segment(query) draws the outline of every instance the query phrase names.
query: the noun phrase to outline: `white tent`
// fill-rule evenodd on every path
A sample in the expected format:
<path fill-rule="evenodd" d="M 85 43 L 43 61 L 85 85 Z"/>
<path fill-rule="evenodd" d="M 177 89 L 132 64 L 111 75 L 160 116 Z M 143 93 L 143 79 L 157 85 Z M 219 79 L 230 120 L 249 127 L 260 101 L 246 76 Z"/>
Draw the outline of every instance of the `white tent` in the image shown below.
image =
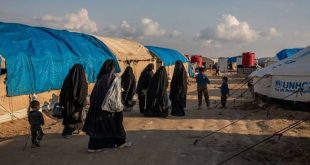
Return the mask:
<path fill-rule="evenodd" d="M 254 78 L 254 83 L 259 81 L 254 87 L 254 91 L 260 94 L 275 98 L 289 100 L 293 101 L 310 102 L 310 66 L 309 68 L 310 60 L 310 45 L 308 47 L 294 55 L 260 70 L 254 72 L 249 76 Z M 302 91 L 303 92 L 297 92 Z"/>

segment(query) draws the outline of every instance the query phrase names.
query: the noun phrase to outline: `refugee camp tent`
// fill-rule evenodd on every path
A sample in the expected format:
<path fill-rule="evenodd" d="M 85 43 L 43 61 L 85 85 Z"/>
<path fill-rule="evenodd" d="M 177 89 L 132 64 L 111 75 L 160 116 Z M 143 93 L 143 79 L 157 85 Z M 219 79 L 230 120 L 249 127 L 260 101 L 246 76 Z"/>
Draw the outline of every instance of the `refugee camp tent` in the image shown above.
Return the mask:
<path fill-rule="evenodd" d="M 306 102 L 310 102 L 310 66 L 309 68 L 310 60 L 310 46 L 304 51 L 297 54 L 291 58 L 281 61 L 278 65 L 273 66 L 272 77 L 272 98 L 282 98 L 292 94 L 292 95 L 284 99 L 288 100 Z M 300 92 L 296 91 L 300 90 Z M 296 92 L 296 94 L 292 93 Z"/>
<path fill-rule="evenodd" d="M 203 55 L 202 59 L 203 63 L 204 63 L 206 68 L 210 69 L 210 65 L 212 68 L 215 63 L 211 58 L 205 57 Z"/>
<path fill-rule="evenodd" d="M 287 48 L 289 49 L 284 49 L 280 51 L 273 57 L 269 59 L 266 63 L 267 63 L 266 66 L 268 66 L 278 62 L 282 60 L 291 56 L 292 56 L 297 53 L 304 48 Z"/>
<path fill-rule="evenodd" d="M 182 61 L 184 65 L 188 72 L 190 72 L 189 61 L 184 55 L 173 49 L 159 47 L 151 46 L 146 46 L 146 47 L 153 55 L 157 57 L 157 65 L 160 66 L 165 66 L 169 75 L 172 76 L 173 74 L 175 62 L 178 60 Z M 190 75 L 192 74 L 190 73 L 189 73 Z"/>
<path fill-rule="evenodd" d="M 228 58 L 224 57 L 220 57 L 218 60 L 219 70 L 221 72 L 227 72 L 228 68 Z"/>
<path fill-rule="evenodd" d="M 148 64 L 152 63 L 156 66 L 156 61 L 155 56 L 152 56 L 148 50 L 148 49 L 139 43 L 135 41 L 125 39 L 117 38 L 110 38 L 98 36 L 95 36 L 100 40 L 106 45 L 107 45 L 110 50 L 114 53 L 117 58 L 122 71 L 124 71 L 126 67 L 130 64 L 130 65 L 133 69 L 136 79 L 138 79 L 140 75 L 143 70 Z"/>
<path fill-rule="evenodd" d="M 232 65 L 232 70 L 237 70 L 237 66 L 240 65 L 242 65 L 242 56 L 232 56 L 234 57 L 229 57 L 227 60 L 228 64 L 231 63 Z"/>
<path fill-rule="evenodd" d="M 60 89 L 66 75 L 73 65 L 79 63 L 84 66 L 87 76 L 89 82 L 95 82 L 98 73 L 103 63 L 108 59 L 117 60 L 113 53 L 99 40 L 92 36 L 80 33 L 71 32 L 64 30 L 57 30 L 41 27 L 34 27 L 20 24 L 10 23 L 4 23 L 0 22 L 0 53 L 5 59 L 5 66 L 8 73 L 0 76 L 0 104 L 2 109 L 13 111 L 22 109 L 27 107 L 29 102 L 29 95 L 37 94 L 38 98 L 42 105 L 50 103 L 52 99 L 57 102 L 59 91 L 53 91 Z M 116 65 L 117 71 L 120 71 L 118 64 Z"/>
<path fill-rule="evenodd" d="M 287 58 L 277 63 L 262 69 L 258 71 L 253 72 L 249 77 L 255 77 L 256 80 L 254 82 L 260 81 L 254 87 L 254 92 L 264 95 L 269 96 L 273 98 L 289 100 L 293 101 L 308 102 L 310 101 L 310 70 L 309 66 L 310 60 L 310 46 L 300 51 L 294 55 Z M 263 85 L 268 86 L 268 88 L 263 88 Z"/>

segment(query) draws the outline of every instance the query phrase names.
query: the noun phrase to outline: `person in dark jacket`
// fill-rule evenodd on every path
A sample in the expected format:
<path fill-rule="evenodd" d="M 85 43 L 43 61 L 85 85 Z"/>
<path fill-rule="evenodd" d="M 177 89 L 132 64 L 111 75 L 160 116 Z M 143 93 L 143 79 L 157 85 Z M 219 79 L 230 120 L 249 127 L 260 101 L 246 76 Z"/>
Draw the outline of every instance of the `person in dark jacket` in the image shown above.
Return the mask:
<path fill-rule="evenodd" d="M 222 80 L 223 81 L 220 89 L 221 91 L 221 103 L 222 107 L 220 108 L 226 108 L 227 95 L 229 95 L 228 79 L 227 77 L 223 77 Z"/>
<path fill-rule="evenodd" d="M 207 85 L 211 83 L 210 82 L 207 76 L 204 72 L 205 72 L 205 69 L 204 68 L 200 68 L 199 71 L 198 75 L 196 77 L 197 86 L 198 98 L 198 109 L 201 109 L 202 99 L 202 94 L 204 95 L 206 104 L 207 104 L 207 107 L 210 107 L 209 95 L 208 94 L 208 89 Z"/>
<path fill-rule="evenodd" d="M 146 101 L 146 107 L 147 107 L 144 113 L 144 116 L 149 117 L 167 117 L 169 108 L 168 102 L 169 102 L 167 94 L 168 83 L 167 72 L 165 66 L 161 66 L 156 72 L 153 77 L 149 86 L 149 88 L 147 92 Z"/>
<path fill-rule="evenodd" d="M 176 61 L 173 75 L 171 83 L 170 92 L 169 98 L 170 98 L 172 104 L 172 108 L 171 115 L 176 116 L 185 116 L 184 107 L 187 104 L 183 103 L 186 102 L 187 82 L 187 74 L 184 67 L 182 62 L 179 60 L 177 61 Z"/>
<path fill-rule="evenodd" d="M 122 100 L 126 109 L 128 109 L 132 108 L 134 104 L 133 103 L 133 97 L 135 93 L 136 89 L 136 81 L 135 76 L 133 72 L 133 70 L 131 66 L 128 66 L 125 70 L 121 77 L 121 85 L 123 90 L 122 95 Z"/>
<path fill-rule="evenodd" d="M 150 63 L 152 64 L 148 64 L 144 70 L 141 73 L 139 80 L 138 79 L 137 92 L 139 101 L 139 105 L 140 113 L 144 113 L 146 106 L 146 97 L 147 91 L 151 82 L 153 76 L 154 64 Z"/>
<path fill-rule="evenodd" d="M 95 85 L 90 98 L 90 107 L 88 112 L 86 118 L 83 129 L 84 132 L 90 137 L 88 145 L 88 152 L 92 153 L 100 151 L 104 148 L 117 148 L 115 147 L 121 148 L 130 146 L 130 142 L 126 142 L 126 134 L 125 130 L 123 126 L 123 111 L 117 112 L 111 112 L 102 110 L 102 104 L 105 98 L 107 93 L 111 87 L 113 82 L 116 77 L 115 73 L 115 67 L 116 63 L 112 60 L 107 60 L 103 65 L 99 74 Z"/>
<path fill-rule="evenodd" d="M 79 132 L 79 127 L 78 125 L 82 123 L 82 114 L 83 108 L 86 104 L 86 100 L 88 92 L 88 84 L 86 78 L 85 70 L 81 64 L 75 64 L 71 69 L 65 79 L 61 89 L 60 96 L 60 103 L 64 108 L 63 113 L 62 113 L 64 129 L 63 128 L 62 136 L 66 138 L 70 138 L 76 130 Z"/>
<path fill-rule="evenodd" d="M 42 130 L 41 126 L 44 125 L 44 119 L 42 113 L 39 111 L 40 107 L 40 103 L 37 101 L 35 100 L 30 102 L 30 111 L 28 115 L 28 120 L 31 126 L 31 135 L 32 147 L 40 147 L 40 142 L 42 139 L 44 135 L 43 131 Z"/>

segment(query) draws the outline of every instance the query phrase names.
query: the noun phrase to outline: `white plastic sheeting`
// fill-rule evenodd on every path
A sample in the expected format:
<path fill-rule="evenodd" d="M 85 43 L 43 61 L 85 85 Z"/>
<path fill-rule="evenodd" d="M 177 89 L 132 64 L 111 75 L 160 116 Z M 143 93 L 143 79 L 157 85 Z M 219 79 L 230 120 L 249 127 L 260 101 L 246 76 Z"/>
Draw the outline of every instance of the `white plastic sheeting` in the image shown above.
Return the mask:
<path fill-rule="evenodd" d="M 253 72 L 249 77 L 254 78 L 254 81 L 261 79 L 255 86 L 254 89 L 255 92 L 264 95 L 275 98 L 288 100 L 295 101 L 306 102 L 310 102 L 310 45 L 308 47 L 299 52 L 295 55 L 271 65 L 267 67 L 257 71 Z"/>

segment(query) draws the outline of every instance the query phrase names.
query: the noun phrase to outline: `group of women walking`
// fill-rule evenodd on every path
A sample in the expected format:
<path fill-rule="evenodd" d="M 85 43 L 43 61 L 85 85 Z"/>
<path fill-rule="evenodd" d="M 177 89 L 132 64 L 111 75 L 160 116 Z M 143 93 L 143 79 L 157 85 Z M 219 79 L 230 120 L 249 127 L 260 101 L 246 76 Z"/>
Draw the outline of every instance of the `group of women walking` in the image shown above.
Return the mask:
<path fill-rule="evenodd" d="M 132 144 L 126 140 L 126 133 L 123 124 L 123 110 L 134 107 L 133 97 L 136 92 L 138 95 L 140 112 L 147 117 L 167 117 L 169 113 L 169 98 L 171 102 L 171 115 L 176 116 L 185 116 L 184 108 L 186 105 L 187 81 L 187 74 L 181 61 L 176 61 L 173 77 L 171 83 L 170 93 L 167 92 L 168 84 L 168 80 L 166 68 L 162 66 L 158 68 L 155 74 L 153 73 L 154 65 L 150 64 L 145 68 L 141 74 L 136 89 L 136 80 L 131 67 L 127 67 L 121 77 L 118 77 L 115 71 L 116 62 L 112 60 L 107 60 L 103 65 L 97 77 L 96 83 L 90 97 L 90 104 L 82 130 L 90 137 L 88 145 L 89 152 L 94 152 L 99 151 L 104 148 L 128 147 Z M 83 108 L 87 103 L 88 85 L 85 72 L 82 65 L 76 63 L 70 71 L 63 84 L 60 95 L 60 103 L 64 108 L 62 116 L 64 128 L 62 135 L 68 138 L 81 129 L 82 117 Z"/>
<path fill-rule="evenodd" d="M 140 112 L 144 114 L 144 116 L 149 117 L 167 117 L 169 113 L 169 109 L 170 107 L 169 102 L 169 98 L 171 102 L 171 115 L 176 116 L 184 116 L 185 114 L 184 109 L 186 105 L 187 81 L 187 73 L 181 61 L 176 61 L 170 89 L 170 93 L 168 95 L 167 89 L 169 84 L 168 79 L 166 68 L 163 66 L 159 67 L 154 76 L 151 69 L 152 64 L 146 68 L 142 73 L 138 85 L 138 89 L 142 89 L 137 93 L 139 94 Z"/>

